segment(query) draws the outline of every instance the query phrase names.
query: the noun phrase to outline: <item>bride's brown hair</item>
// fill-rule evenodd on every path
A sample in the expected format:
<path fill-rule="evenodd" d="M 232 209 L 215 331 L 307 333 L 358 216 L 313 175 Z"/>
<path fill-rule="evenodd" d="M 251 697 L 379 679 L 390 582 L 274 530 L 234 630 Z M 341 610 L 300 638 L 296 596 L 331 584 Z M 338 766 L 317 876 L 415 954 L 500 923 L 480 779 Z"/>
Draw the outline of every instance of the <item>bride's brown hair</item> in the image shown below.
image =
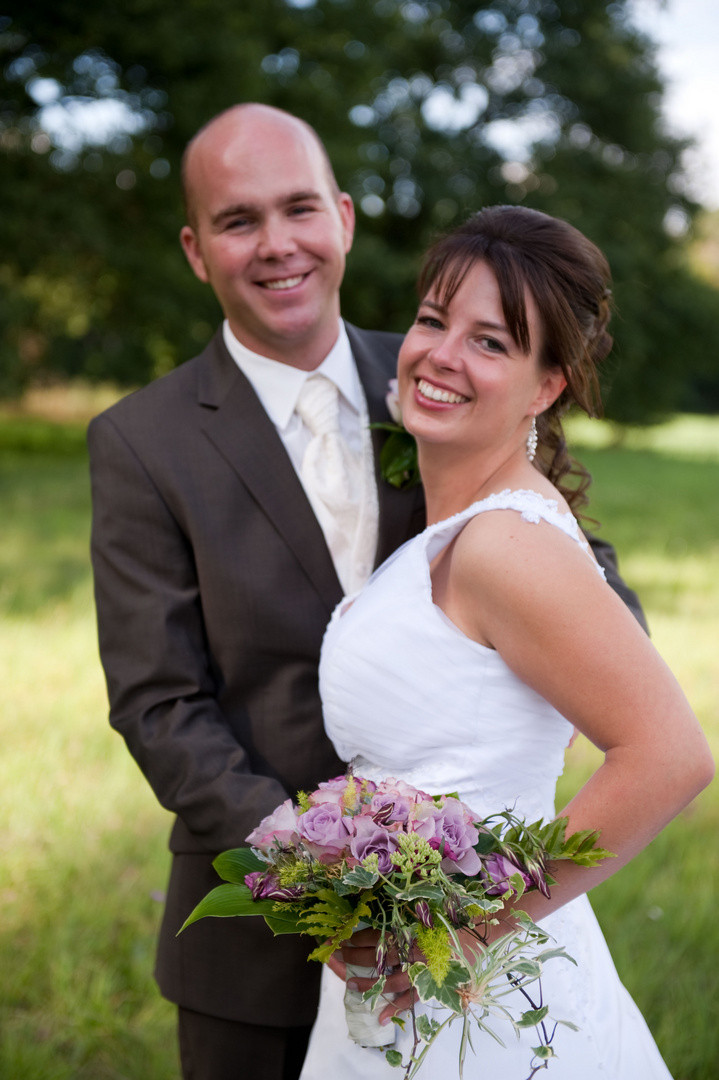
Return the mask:
<path fill-rule="evenodd" d="M 522 206 L 493 206 L 480 210 L 454 231 L 437 241 L 426 255 L 417 286 L 421 299 L 433 288 L 444 305 L 450 302 L 472 265 L 481 260 L 491 267 L 497 279 L 508 331 L 526 354 L 531 350 L 525 299 L 525 286 L 532 293 L 542 323 L 543 341 L 540 363 L 550 369 L 560 368 L 568 384 L 553 405 L 537 417 L 538 446 L 535 464 L 562 493 L 576 516 L 586 503 L 591 476 L 586 469 L 570 457 L 560 419 L 574 402 L 590 416 L 602 415 L 597 370 L 610 351 L 613 339 L 606 329 L 610 318 L 611 276 L 606 257 L 580 231 L 564 221 Z"/>

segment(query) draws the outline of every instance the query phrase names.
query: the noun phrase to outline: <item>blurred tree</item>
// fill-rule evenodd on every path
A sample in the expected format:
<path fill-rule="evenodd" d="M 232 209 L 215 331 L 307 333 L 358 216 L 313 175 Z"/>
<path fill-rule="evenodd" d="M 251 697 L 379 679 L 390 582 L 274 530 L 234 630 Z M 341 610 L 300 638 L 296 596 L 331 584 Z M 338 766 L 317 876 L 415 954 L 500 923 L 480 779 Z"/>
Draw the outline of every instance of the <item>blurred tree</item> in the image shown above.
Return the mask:
<path fill-rule="evenodd" d="M 702 345 L 702 357 L 690 379 L 683 389 L 682 408 L 699 413 L 719 413 L 719 363 L 717 359 L 715 335 L 719 312 L 716 293 L 719 289 L 719 210 L 701 212 L 697 217 L 687 251 L 688 265 L 699 280 L 695 286 L 703 295 L 705 302 L 698 304 L 693 323 L 686 326 L 686 332 Z M 690 306 L 682 311 L 683 318 L 691 314 L 692 310 Z M 696 297 L 692 291 L 692 300 Z"/>
<path fill-rule="evenodd" d="M 403 330 L 412 317 L 418 256 L 434 235 L 485 203 L 520 201 L 568 218 L 604 248 L 614 268 L 618 312 L 616 360 L 607 371 L 607 413 L 617 419 L 653 420 L 678 405 L 692 373 L 701 369 L 709 342 L 719 347 L 715 291 L 696 284 L 682 256 L 684 235 L 698 209 L 684 193 L 680 142 L 664 133 L 660 120 L 661 88 L 651 43 L 629 22 L 630 0 L 496 0 L 484 8 L 474 0 L 195 0 L 169 6 L 164 0 L 124 0 L 123 4 L 88 5 L 82 0 L 34 0 L 0 20 L 1 249 L 2 370 L 6 389 L 58 372 L 140 383 L 166 370 L 203 346 L 219 316 L 215 302 L 184 265 L 176 239 L 182 220 L 178 186 L 179 159 L 187 139 L 212 115 L 239 100 L 263 100 L 306 117 L 324 138 L 341 184 L 358 203 L 359 228 L 343 292 L 344 315 L 364 325 Z"/>

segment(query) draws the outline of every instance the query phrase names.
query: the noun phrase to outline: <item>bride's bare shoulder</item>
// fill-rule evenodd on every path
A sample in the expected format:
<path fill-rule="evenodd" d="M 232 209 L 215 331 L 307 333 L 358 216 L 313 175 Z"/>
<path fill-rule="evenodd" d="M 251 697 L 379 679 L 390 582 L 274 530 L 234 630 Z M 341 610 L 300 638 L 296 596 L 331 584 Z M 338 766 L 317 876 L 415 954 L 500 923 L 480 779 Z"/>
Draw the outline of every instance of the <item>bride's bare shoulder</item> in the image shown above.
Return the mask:
<path fill-rule="evenodd" d="M 544 576 L 556 579 L 558 574 L 574 573 L 574 567 L 583 577 L 588 568 L 593 569 L 584 549 L 576 539 L 551 519 L 571 514 L 566 504 L 556 503 L 544 513 L 539 505 L 532 506 L 531 500 L 524 500 L 513 506 L 489 508 L 471 518 L 456 540 L 452 556 L 453 572 L 469 583 L 475 583 L 483 587 L 512 579 L 519 585 L 526 584 L 527 579 Z"/>

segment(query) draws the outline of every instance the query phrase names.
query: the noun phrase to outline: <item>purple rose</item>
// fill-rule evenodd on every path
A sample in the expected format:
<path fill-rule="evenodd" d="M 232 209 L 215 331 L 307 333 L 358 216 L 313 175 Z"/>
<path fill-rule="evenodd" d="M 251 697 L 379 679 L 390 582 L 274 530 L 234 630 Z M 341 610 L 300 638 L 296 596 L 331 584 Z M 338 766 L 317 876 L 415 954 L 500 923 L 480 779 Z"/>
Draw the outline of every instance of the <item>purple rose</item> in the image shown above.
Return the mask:
<path fill-rule="evenodd" d="M 442 853 L 443 857 L 442 869 L 450 873 L 459 870 L 468 876 L 475 876 L 481 870 L 481 862 L 474 848 L 479 839 L 479 835 L 468 810 L 459 800 L 448 797 L 441 806 L 423 804 L 419 807 L 414 831 L 427 840 L 431 846 Z"/>
<path fill-rule="evenodd" d="M 288 799 L 261 821 L 259 825 L 246 837 L 246 841 L 260 850 L 267 852 L 277 844 L 284 846 L 293 846 L 298 839 L 297 826 L 297 811 L 293 806 L 291 800 Z"/>
<path fill-rule="evenodd" d="M 380 826 L 369 816 L 360 816 L 354 819 L 355 829 L 355 835 L 350 842 L 350 852 L 360 862 L 370 855 L 374 854 L 378 855 L 378 870 L 383 874 L 390 872 L 392 868 L 391 853 L 398 847 L 393 834 Z"/>
<path fill-rule="evenodd" d="M 317 789 L 308 797 L 311 805 L 321 805 L 325 803 L 332 803 L 341 806 L 348 781 L 346 776 L 340 776 L 319 784 Z"/>
<path fill-rule="evenodd" d="M 324 803 L 312 807 L 297 818 L 300 835 L 306 842 L 311 851 L 322 861 L 332 861 L 349 846 L 350 837 L 354 832 L 353 819 L 343 817 L 341 807 L 334 803 Z"/>
<path fill-rule="evenodd" d="M 433 802 L 432 796 L 414 787 L 402 780 L 397 779 L 393 777 L 389 777 L 380 783 L 377 788 L 378 792 L 407 798 L 411 804 L 423 802 Z"/>
<path fill-rule="evenodd" d="M 509 879 L 516 874 L 520 875 L 526 887 L 530 887 L 533 883 L 531 878 L 513 858 L 500 854 L 492 854 L 483 861 L 482 876 L 491 883 L 491 887 L 486 889 L 487 895 L 500 895 L 509 890 L 513 890 Z"/>
<path fill-rule="evenodd" d="M 303 885 L 281 886 L 278 876 L 270 871 L 255 871 L 245 876 L 245 883 L 249 889 L 254 900 L 265 899 L 284 901 L 296 899 L 303 895 L 304 889 Z"/>
<path fill-rule="evenodd" d="M 378 792 L 372 798 L 370 802 L 371 815 L 378 824 L 385 825 L 391 822 L 406 823 L 413 805 L 412 801 L 405 796 L 395 792 L 382 793 Z"/>

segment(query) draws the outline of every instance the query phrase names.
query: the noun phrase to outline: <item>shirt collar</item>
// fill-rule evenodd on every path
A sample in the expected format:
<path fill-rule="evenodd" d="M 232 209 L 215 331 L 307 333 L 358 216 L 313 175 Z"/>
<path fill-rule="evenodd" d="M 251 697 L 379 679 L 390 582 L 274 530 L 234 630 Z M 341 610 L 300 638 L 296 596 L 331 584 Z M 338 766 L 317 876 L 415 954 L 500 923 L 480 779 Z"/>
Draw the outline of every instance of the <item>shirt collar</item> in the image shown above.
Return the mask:
<path fill-rule="evenodd" d="M 340 320 L 338 326 L 338 337 L 333 347 L 317 369 L 309 372 L 296 368 L 289 364 L 267 358 L 251 351 L 238 340 L 225 319 L 222 329 L 224 342 L 232 358 L 251 384 L 268 416 L 279 430 L 285 430 L 294 412 L 301 389 L 308 377 L 314 374 L 322 374 L 334 383 L 348 404 L 359 414 L 362 409 L 363 399 L 362 390 L 344 323 Z"/>

